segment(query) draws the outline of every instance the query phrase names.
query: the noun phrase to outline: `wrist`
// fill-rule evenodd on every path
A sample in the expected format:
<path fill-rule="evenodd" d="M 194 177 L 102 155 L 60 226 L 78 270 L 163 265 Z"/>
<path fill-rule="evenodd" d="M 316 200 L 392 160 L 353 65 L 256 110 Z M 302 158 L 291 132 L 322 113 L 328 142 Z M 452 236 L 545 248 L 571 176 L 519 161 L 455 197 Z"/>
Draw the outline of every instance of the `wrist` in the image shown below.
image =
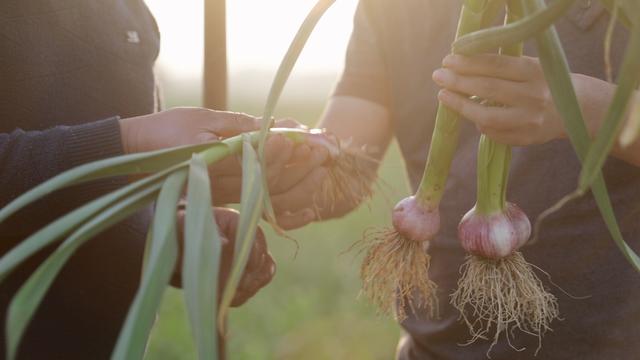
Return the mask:
<path fill-rule="evenodd" d="M 578 99 L 581 108 L 584 121 L 591 139 L 594 139 L 606 115 L 607 110 L 615 91 L 615 85 L 603 80 L 585 75 L 579 74 L 572 75 L 574 85 Z"/>
<path fill-rule="evenodd" d="M 135 132 L 136 134 L 135 118 L 128 118 L 126 119 L 121 119 L 119 120 L 121 139 L 122 146 L 124 154 L 129 154 L 137 152 L 137 146 L 135 146 Z"/>

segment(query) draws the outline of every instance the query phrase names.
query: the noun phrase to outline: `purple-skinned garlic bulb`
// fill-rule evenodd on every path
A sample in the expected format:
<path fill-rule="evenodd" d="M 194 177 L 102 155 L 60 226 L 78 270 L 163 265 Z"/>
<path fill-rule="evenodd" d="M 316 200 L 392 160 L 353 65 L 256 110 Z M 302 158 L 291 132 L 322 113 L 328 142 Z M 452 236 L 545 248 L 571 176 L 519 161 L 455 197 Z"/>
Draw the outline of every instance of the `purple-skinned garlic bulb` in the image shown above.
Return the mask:
<path fill-rule="evenodd" d="M 497 260 L 512 254 L 526 243 L 530 236 L 531 232 L 531 224 L 527 216 L 517 205 L 507 202 L 504 211 L 497 212 L 489 215 L 484 215 L 477 213 L 475 207 L 465 214 L 458 226 L 458 236 L 464 249 L 469 253 L 474 255 Z"/>
<path fill-rule="evenodd" d="M 440 216 L 437 208 L 429 208 L 421 204 L 414 195 L 403 199 L 394 207 L 392 215 L 392 223 L 394 228 L 400 235 L 409 240 L 421 242 L 425 242 L 430 240 L 438 233 L 440 226 Z"/>

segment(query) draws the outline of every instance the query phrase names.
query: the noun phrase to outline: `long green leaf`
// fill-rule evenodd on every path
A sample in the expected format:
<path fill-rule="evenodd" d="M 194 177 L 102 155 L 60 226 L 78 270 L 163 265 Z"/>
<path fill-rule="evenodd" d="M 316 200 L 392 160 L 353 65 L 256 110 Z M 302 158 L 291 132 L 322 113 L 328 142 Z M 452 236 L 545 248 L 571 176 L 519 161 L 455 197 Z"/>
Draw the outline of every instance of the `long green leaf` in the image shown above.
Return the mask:
<path fill-rule="evenodd" d="M 14 359 L 21 339 L 31 319 L 54 280 L 67 261 L 81 245 L 94 236 L 124 219 L 152 201 L 154 196 L 160 188 L 160 184 L 154 184 L 126 198 L 98 214 L 79 228 L 62 243 L 36 270 L 14 296 L 9 306 L 6 327 L 6 350 L 8 359 Z"/>
<path fill-rule="evenodd" d="M 574 2 L 576 0 L 556 0 L 551 5 L 517 21 L 504 25 L 481 30 L 465 35 L 456 40 L 452 45 L 452 49 L 453 53 L 464 55 L 472 55 L 486 52 L 501 47 L 510 46 L 524 41 L 534 36 L 550 26 L 556 20 L 562 16 Z"/>
<path fill-rule="evenodd" d="M 618 7 L 619 11 L 618 12 L 618 18 L 619 20 L 625 27 L 630 28 L 632 25 L 630 20 L 627 16 L 625 12 L 619 10 L 623 10 L 625 9 L 620 9 L 620 6 L 617 6 L 616 2 L 620 1 L 618 0 L 600 0 L 601 3 L 607 8 L 610 13 L 613 13 L 614 9 L 614 7 Z"/>
<path fill-rule="evenodd" d="M 187 176 L 187 169 L 180 169 L 171 174 L 164 183 L 158 197 L 155 214 L 153 221 L 153 237 L 147 266 L 143 275 L 142 281 L 127 315 L 124 325 L 120 333 L 112 358 L 116 360 L 127 359 L 142 359 L 150 331 L 153 325 L 157 310 L 161 302 L 162 296 L 168 284 L 177 260 L 178 252 L 176 217 L 177 204 L 182 192 Z"/>
<path fill-rule="evenodd" d="M 266 195 L 263 199 L 263 206 L 266 219 L 273 227 L 277 232 L 282 233 L 282 231 L 278 226 L 270 197 L 268 192 L 265 163 L 263 158 L 264 154 L 264 148 L 269 130 L 273 124 L 273 115 L 275 107 L 294 66 L 310 35 L 322 16 L 336 0 L 318 0 L 301 25 L 280 64 L 271 86 L 263 113 L 262 121 L 258 145 L 258 157 L 262 165 L 262 180 Z"/>
<path fill-rule="evenodd" d="M 617 136 L 624 124 L 625 116 L 629 101 L 633 96 L 637 85 L 640 80 L 640 27 L 633 27 L 628 47 L 618 78 L 618 86 L 605 118 L 595 140 L 588 153 L 584 162 L 579 182 L 579 190 L 586 191 L 600 171 L 614 144 Z"/>
<path fill-rule="evenodd" d="M 185 146 L 144 153 L 133 154 L 110 158 L 93 162 L 79 166 L 58 175 L 37 186 L 15 199 L 0 210 L 0 223 L 27 205 L 47 195 L 65 187 L 100 178 L 132 174 L 152 173 L 189 160 L 193 152 L 200 152 L 212 147 L 225 146 L 219 142 Z"/>
<path fill-rule="evenodd" d="M 309 37 L 319 20 L 326 11 L 336 0 L 318 0 L 303 22 L 291 43 L 278 69 L 271 86 L 263 113 L 262 126 L 260 131 L 259 150 L 260 158 L 264 152 L 264 145 L 269 129 L 273 124 L 272 115 L 279 98 L 283 90 L 287 80 L 297 60 Z"/>
<path fill-rule="evenodd" d="M 19 210 L 49 194 L 68 186 L 100 178 L 130 174 L 146 174 L 161 171 L 171 166 L 182 165 L 187 165 L 192 153 L 200 153 L 209 165 L 232 154 L 238 153 L 242 148 L 242 137 L 238 135 L 221 141 L 173 148 L 146 153 L 128 155 L 101 160 L 76 167 L 54 177 L 28 191 L 12 201 L 0 210 L 0 224 Z M 303 140 L 305 132 L 299 129 L 276 129 L 275 132 L 282 134 L 298 142 Z M 260 133 L 258 131 L 250 133 L 254 143 L 258 142 Z"/>
<path fill-rule="evenodd" d="M 261 167 L 254 149 L 250 141 L 249 137 L 246 136 L 243 147 L 243 167 L 242 188 L 240 212 L 240 218 L 238 224 L 235 241 L 234 262 L 221 299 L 218 319 L 219 329 L 224 330 L 224 320 L 230 306 L 236 290 L 246 266 L 254 241 L 264 202 L 265 191 L 262 180 L 261 171 Z"/>
<path fill-rule="evenodd" d="M 555 27 L 551 28 L 536 37 L 537 46 L 540 57 L 540 61 L 557 108 L 564 121 L 565 127 L 569 134 L 569 138 L 581 162 L 587 154 L 590 144 L 589 134 L 583 119 L 578 100 L 571 80 L 569 66 L 558 36 Z M 616 220 L 603 176 L 599 174 L 591 186 L 592 192 L 605 222 L 614 240 L 628 261 L 633 265 L 636 270 L 640 272 L 640 258 L 625 242 Z M 526 10 L 530 13 L 543 7 L 545 3 L 541 0 L 525 0 Z"/>
<path fill-rule="evenodd" d="M 482 15 L 482 19 L 481 24 L 482 28 L 486 28 L 492 26 L 496 21 L 497 17 L 503 13 L 507 0 L 488 0 L 485 8 Z"/>
<path fill-rule="evenodd" d="M 152 239 L 153 237 L 153 224 L 152 221 L 149 225 L 145 239 L 145 248 L 144 248 L 142 264 L 141 271 L 141 281 L 142 279 L 142 275 L 147 267 L 148 263 L 148 260 L 150 256 Z"/>
<path fill-rule="evenodd" d="M 637 0 L 615 0 L 618 5 L 621 9 L 623 14 L 628 18 L 632 26 L 640 26 L 640 2 Z"/>
<path fill-rule="evenodd" d="M 186 305 L 192 331 L 196 341 L 199 359 L 209 360 L 218 358 L 218 349 L 216 327 L 218 274 L 220 270 L 221 240 L 212 209 L 212 201 L 210 189 L 210 182 L 206 164 L 200 156 L 194 155 L 191 161 L 188 186 L 187 205 L 185 220 L 185 230 L 182 281 Z"/>
<path fill-rule="evenodd" d="M 102 196 L 90 202 L 67 214 L 33 234 L 8 252 L 0 260 L 0 282 L 17 266 L 29 257 L 50 244 L 69 233 L 90 218 L 107 207 L 129 195 L 139 191 L 160 181 L 173 171 L 179 168 L 182 165 L 178 165 L 165 170 L 143 179 L 137 181 L 117 190 Z"/>

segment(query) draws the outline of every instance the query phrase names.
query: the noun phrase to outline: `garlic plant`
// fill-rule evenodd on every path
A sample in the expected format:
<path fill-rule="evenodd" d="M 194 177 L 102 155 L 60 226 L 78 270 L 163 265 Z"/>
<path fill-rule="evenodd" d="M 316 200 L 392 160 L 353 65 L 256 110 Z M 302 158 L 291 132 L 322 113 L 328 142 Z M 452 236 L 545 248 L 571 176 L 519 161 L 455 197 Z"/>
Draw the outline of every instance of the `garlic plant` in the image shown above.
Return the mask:
<path fill-rule="evenodd" d="M 460 313 L 471 333 L 471 342 L 487 337 L 491 331 L 495 332 L 488 354 L 503 332 L 507 338 L 515 335 L 514 329 L 519 329 L 522 333 L 537 335 L 539 339 L 550 327 L 550 323 L 559 315 L 556 297 L 547 291 L 519 250 L 528 240 L 531 234 L 531 224 L 525 213 L 516 205 L 507 201 L 506 194 L 511 156 L 511 147 L 498 143 L 482 135 L 479 142 L 477 166 L 477 203 L 461 220 L 458 227 L 458 236 L 465 251 L 469 254 L 462 268 L 457 290 L 451 296 L 451 303 Z M 518 2 L 510 1 L 508 5 L 505 23 L 511 24 L 521 18 L 524 10 Z M 512 56 L 522 56 L 522 43 L 500 49 L 502 54 Z"/>
<path fill-rule="evenodd" d="M 429 308 L 434 315 L 437 307 L 436 286 L 428 277 L 428 271 L 430 259 L 427 253 L 429 242 L 438 233 L 440 226 L 439 204 L 444 192 L 446 182 L 458 142 L 459 132 L 459 115 L 444 105 L 439 103 L 427 161 L 421 182 L 415 194 L 400 201 L 392 211 L 392 228 L 367 233 L 363 243 L 366 254 L 361 267 L 361 276 L 363 283 L 363 292 L 377 307 L 381 313 L 392 314 L 400 321 L 406 317 L 405 306 L 415 313 L 420 308 Z M 487 7 L 487 0 L 470 0 L 465 2 L 462 8 L 456 37 L 460 37 L 487 26 L 492 19 L 494 7 Z"/>
<path fill-rule="evenodd" d="M 471 329 L 472 341 L 485 336 L 491 329 L 495 330 L 493 345 L 502 331 L 509 336 L 514 327 L 541 337 L 559 313 L 555 297 L 547 291 L 531 267 L 517 250 L 527 243 L 532 225 L 519 207 L 506 201 L 505 193 L 510 153 L 509 148 L 482 137 L 479 146 L 478 182 L 479 190 L 477 205 L 465 215 L 459 225 L 459 235 L 462 247 L 471 254 L 463 269 L 458 289 L 452 296 L 452 302 Z M 570 194 L 538 218 L 538 225 L 548 213 L 554 211 L 570 199 L 591 189 L 601 213 L 613 239 L 633 266 L 640 271 L 640 258 L 625 242 L 618 226 L 601 172 L 603 162 L 615 141 L 632 94 L 640 81 L 640 4 L 634 0 L 600 0 L 611 10 L 618 8 L 619 18 L 631 31 L 631 38 L 619 77 L 618 87 L 603 126 L 592 145 L 570 77 L 570 70 L 553 24 L 576 0 L 555 0 L 547 6 L 543 0 L 508 0 L 509 7 L 521 9 L 522 16 L 504 25 L 475 31 L 457 38 L 451 47 L 454 53 L 472 55 L 500 48 L 517 49 L 519 43 L 535 37 L 542 67 L 553 97 L 575 151 L 584 165 L 576 193 Z M 438 234 L 440 220 L 438 207 L 457 140 L 457 115 L 440 107 L 423 179 L 416 195 L 400 201 L 393 212 L 393 229 L 374 233 L 368 243 L 370 247 L 362 267 L 364 293 L 385 312 L 389 312 L 399 303 L 398 320 L 404 317 L 402 309 L 406 303 L 411 308 L 434 304 L 433 295 L 436 286 L 428 278 L 429 257 L 425 252 L 431 239 Z M 639 137 L 640 119 L 637 101 L 630 111 L 632 115 L 620 142 L 628 145 Z M 485 10 L 487 16 L 506 2 L 497 0 L 476 1 L 468 0 L 463 3 L 461 23 L 466 21 L 464 9 Z"/>

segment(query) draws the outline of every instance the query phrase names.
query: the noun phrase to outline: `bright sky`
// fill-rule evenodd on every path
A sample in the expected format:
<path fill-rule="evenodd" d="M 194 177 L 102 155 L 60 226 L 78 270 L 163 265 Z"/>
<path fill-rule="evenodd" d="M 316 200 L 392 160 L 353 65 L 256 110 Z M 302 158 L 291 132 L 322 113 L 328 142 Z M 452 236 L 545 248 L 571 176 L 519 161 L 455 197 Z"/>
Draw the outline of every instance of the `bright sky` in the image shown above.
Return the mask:
<path fill-rule="evenodd" d="M 293 36 L 309 10 L 314 6 L 316 0 L 227 0 L 227 26 L 229 70 L 231 74 L 247 70 L 260 70 L 275 71 Z M 174 75 L 191 76 L 200 74 L 202 65 L 203 17 L 203 0 L 145 0 L 157 19 L 161 31 L 162 45 L 159 64 Z M 311 37 L 296 66 L 295 71 L 308 73 L 321 72 L 335 72 L 342 68 L 346 46 L 352 27 L 352 17 L 358 0 L 337 0 L 325 15 Z"/>

